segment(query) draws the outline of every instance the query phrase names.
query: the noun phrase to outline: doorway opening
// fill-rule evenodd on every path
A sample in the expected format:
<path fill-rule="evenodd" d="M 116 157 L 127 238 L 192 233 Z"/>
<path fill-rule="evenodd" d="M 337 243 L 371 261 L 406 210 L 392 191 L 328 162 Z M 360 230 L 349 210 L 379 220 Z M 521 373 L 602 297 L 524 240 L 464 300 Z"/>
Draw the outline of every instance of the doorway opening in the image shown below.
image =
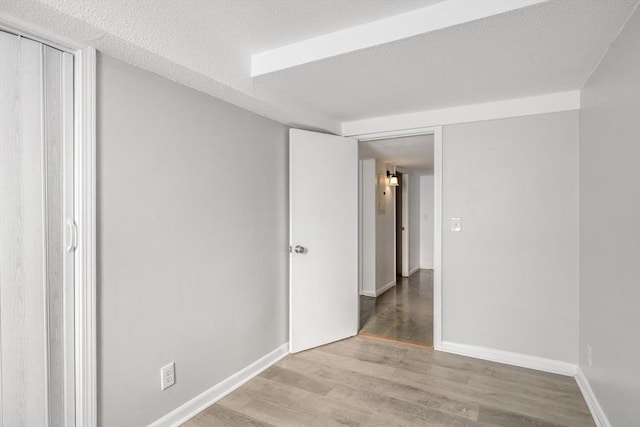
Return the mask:
<path fill-rule="evenodd" d="M 395 220 L 396 236 L 395 240 L 396 262 L 396 276 L 402 277 L 405 271 L 404 268 L 406 261 L 403 257 L 409 254 L 405 251 L 403 251 L 403 242 L 404 244 L 403 233 L 405 230 L 404 226 L 403 209 L 403 200 L 402 193 L 406 186 L 403 182 L 403 176 L 407 176 L 400 172 L 396 172 L 395 174 L 397 178 L 398 184 L 394 191 L 395 199 Z M 408 202 L 407 198 L 405 196 L 405 202 Z"/>
<path fill-rule="evenodd" d="M 439 231 L 436 226 L 440 205 L 439 179 L 435 179 L 440 172 L 440 135 L 438 130 L 361 138 L 358 145 L 360 182 L 359 209 L 360 214 L 359 241 L 359 335 L 429 348 L 440 342 L 439 263 Z"/>

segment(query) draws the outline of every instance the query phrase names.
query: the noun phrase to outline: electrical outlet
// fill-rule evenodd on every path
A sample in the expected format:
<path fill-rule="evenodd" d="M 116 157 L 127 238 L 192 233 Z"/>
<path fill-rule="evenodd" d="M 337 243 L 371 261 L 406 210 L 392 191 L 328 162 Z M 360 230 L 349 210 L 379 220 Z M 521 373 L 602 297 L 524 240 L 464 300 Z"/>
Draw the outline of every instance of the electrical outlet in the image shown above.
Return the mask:
<path fill-rule="evenodd" d="M 174 362 L 173 362 L 161 368 L 161 390 L 164 390 L 175 384 L 175 366 Z"/>
<path fill-rule="evenodd" d="M 451 218 L 450 223 L 451 231 L 456 232 L 460 232 L 461 230 L 461 218 L 453 217 L 455 218 Z"/>
<path fill-rule="evenodd" d="M 592 367 L 592 349 L 590 345 L 587 345 L 587 362 L 588 366 Z"/>

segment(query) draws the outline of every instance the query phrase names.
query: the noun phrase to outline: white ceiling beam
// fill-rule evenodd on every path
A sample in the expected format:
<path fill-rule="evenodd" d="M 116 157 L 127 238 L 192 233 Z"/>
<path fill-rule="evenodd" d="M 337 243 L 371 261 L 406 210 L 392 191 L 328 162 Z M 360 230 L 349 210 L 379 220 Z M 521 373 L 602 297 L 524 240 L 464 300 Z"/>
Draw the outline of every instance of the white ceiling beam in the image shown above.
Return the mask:
<path fill-rule="evenodd" d="M 470 1 L 448 0 L 423 8 L 338 31 L 252 55 L 251 73 L 253 77 L 327 58 L 415 36 L 496 15 L 548 1 L 549 0 L 492 0 Z"/>
<path fill-rule="evenodd" d="M 380 136 L 386 132 L 473 122 L 508 118 L 576 110 L 580 110 L 580 91 L 565 92 L 486 103 L 469 105 L 444 109 L 426 111 L 367 119 L 342 123 L 342 136 L 360 136 L 373 135 Z"/>

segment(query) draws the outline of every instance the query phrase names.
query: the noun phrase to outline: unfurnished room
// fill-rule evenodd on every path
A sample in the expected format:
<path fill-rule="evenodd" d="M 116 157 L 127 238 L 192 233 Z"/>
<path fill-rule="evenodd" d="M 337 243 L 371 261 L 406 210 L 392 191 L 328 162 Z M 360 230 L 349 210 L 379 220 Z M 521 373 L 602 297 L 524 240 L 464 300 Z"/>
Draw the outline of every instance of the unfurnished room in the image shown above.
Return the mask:
<path fill-rule="evenodd" d="M 640 106 L 640 0 L 0 0 L 0 427 L 427 426 L 510 427 L 640 427 Z"/>

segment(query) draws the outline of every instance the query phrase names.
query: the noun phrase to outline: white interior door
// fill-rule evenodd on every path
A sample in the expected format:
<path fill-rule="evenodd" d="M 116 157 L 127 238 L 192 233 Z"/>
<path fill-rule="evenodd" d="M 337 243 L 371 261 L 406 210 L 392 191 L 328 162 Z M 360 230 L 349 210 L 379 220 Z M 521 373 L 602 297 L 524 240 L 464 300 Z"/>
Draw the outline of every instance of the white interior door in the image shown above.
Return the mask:
<path fill-rule="evenodd" d="M 67 249 L 71 237 L 66 226 L 72 220 L 73 206 L 73 56 L 29 39 L 0 31 L 0 426 L 75 426 L 74 351 L 74 253 Z"/>
<path fill-rule="evenodd" d="M 290 242 L 292 249 L 290 260 L 290 351 L 294 353 L 349 337 L 357 334 L 358 310 L 358 164 L 357 141 L 353 139 L 293 129 L 290 132 Z"/>

